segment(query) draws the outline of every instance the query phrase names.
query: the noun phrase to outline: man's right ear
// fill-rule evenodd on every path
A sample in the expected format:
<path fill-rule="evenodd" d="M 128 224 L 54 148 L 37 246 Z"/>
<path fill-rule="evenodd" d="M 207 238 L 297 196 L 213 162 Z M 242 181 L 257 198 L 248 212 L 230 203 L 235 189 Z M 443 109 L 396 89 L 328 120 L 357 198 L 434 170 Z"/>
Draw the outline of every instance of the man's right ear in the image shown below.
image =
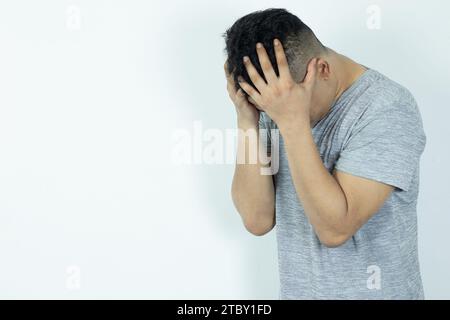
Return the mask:
<path fill-rule="evenodd" d="M 324 80 L 328 80 L 330 78 L 331 72 L 329 62 L 322 58 L 318 58 L 317 62 L 318 68 L 318 76 Z"/>

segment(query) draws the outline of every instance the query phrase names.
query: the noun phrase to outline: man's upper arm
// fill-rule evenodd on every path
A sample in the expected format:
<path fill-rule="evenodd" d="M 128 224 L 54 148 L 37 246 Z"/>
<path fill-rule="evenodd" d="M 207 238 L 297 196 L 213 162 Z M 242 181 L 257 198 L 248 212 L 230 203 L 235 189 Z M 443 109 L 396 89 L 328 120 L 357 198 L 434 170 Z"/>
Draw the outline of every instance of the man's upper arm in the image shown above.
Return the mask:
<path fill-rule="evenodd" d="M 394 187 L 383 183 L 349 174 L 336 170 L 334 172 L 334 176 L 345 195 L 347 202 L 347 208 L 348 234 L 352 235 L 372 217 L 382 206 L 394 189 Z"/>
<path fill-rule="evenodd" d="M 414 177 L 418 174 L 420 157 L 425 147 L 426 139 L 418 109 L 413 105 L 398 105 L 373 112 L 368 115 L 355 126 L 349 139 L 344 146 L 335 166 L 336 170 L 389 185 L 404 191 L 409 190 Z"/>
<path fill-rule="evenodd" d="M 334 176 L 345 194 L 347 201 L 349 225 L 353 234 L 379 210 L 392 192 L 407 192 L 412 189 L 412 183 L 418 175 L 420 157 L 424 149 L 426 140 L 419 111 L 415 104 L 404 103 L 406 104 L 380 108 L 374 112 L 370 112 L 354 128 L 351 136 L 346 143 L 334 168 Z"/>

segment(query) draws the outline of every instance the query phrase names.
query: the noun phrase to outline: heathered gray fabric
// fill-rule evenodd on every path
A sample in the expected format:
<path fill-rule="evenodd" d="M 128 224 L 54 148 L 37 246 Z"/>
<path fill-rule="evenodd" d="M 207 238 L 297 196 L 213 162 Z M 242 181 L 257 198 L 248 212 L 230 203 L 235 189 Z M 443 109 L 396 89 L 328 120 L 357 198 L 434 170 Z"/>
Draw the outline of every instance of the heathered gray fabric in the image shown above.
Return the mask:
<path fill-rule="evenodd" d="M 274 179 L 276 188 L 276 225 L 280 279 L 279 299 L 424 299 L 423 290 L 419 267 L 417 245 L 417 219 L 416 208 L 419 180 L 419 160 L 425 146 L 426 140 L 419 111 L 414 98 L 406 89 L 373 69 L 368 69 L 357 81 L 340 96 L 329 112 L 312 130 L 319 151 L 325 166 L 331 173 L 334 169 L 394 186 L 394 191 L 379 211 L 351 238 L 342 247 L 328 248 L 321 244 L 313 230 L 298 199 L 290 174 L 282 136 L 280 135 L 279 170 Z M 275 123 L 265 114 L 261 113 L 260 128 L 276 129 Z"/>

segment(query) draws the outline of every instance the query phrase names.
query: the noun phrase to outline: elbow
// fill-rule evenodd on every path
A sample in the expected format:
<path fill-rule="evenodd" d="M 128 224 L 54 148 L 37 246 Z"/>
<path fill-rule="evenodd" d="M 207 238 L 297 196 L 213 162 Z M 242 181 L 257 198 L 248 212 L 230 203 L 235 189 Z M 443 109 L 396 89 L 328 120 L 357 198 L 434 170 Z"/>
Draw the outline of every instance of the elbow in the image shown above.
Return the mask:
<path fill-rule="evenodd" d="M 317 235 L 321 244 L 328 248 L 336 248 L 341 246 L 346 243 L 351 236 L 350 234 L 342 233 L 327 232 L 323 232 L 323 233 Z"/>
<path fill-rule="evenodd" d="M 258 237 L 263 236 L 268 233 L 273 229 L 273 225 L 269 226 L 261 226 L 257 224 L 255 225 L 248 224 L 244 224 L 247 231 L 253 235 Z"/>
<path fill-rule="evenodd" d="M 348 219 L 342 219 L 339 221 L 334 221 L 334 223 L 329 224 L 325 226 L 323 225 L 320 226 L 316 225 L 314 229 L 315 229 L 316 235 L 322 245 L 328 248 L 337 248 L 345 244 L 354 234 L 358 230 L 355 227 L 355 223 Z M 347 214 L 345 217 L 347 218 Z"/>
<path fill-rule="evenodd" d="M 232 198 L 235 206 L 240 215 L 246 230 L 253 235 L 258 236 L 262 236 L 270 232 L 274 228 L 275 224 L 275 211 L 273 203 L 260 203 L 256 204 L 256 205 L 240 201 L 233 192 L 232 194 Z"/>
<path fill-rule="evenodd" d="M 275 224 L 273 220 L 271 221 L 264 221 L 265 219 L 258 218 L 254 218 L 252 219 L 248 219 L 245 221 L 244 219 L 244 225 L 247 231 L 253 235 L 256 236 L 262 236 L 270 232 L 273 228 Z"/>

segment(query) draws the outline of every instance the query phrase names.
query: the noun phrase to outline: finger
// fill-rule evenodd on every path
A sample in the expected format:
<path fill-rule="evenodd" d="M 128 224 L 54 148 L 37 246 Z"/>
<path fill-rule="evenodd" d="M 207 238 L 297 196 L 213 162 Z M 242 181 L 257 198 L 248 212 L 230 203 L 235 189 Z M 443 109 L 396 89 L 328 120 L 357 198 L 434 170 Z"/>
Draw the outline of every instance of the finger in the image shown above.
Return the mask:
<path fill-rule="evenodd" d="M 311 85 L 315 82 L 317 73 L 317 58 L 314 58 L 309 62 L 306 75 L 304 81 L 303 80 L 304 85 Z"/>
<path fill-rule="evenodd" d="M 234 77 L 233 75 L 229 73 L 227 62 L 227 60 L 224 65 L 224 71 L 226 76 L 227 82 L 227 90 L 230 96 L 230 97 L 234 97 L 236 94 L 238 89 L 235 83 Z"/>
<path fill-rule="evenodd" d="M 251 98 L 247 98 L 242 88 L 239 88 L 239 89 L 236 94 L 234 102 L 236 106 L 241 107 L 248 106 L 249 104 L 252 105 L 252 103 L 248 100 Z"/>
<path fill-rule="evenodd" d="M 241 103 L 245 101 L 245 103 L 247 99 L 242 88 L 239 88 L 236 94 L 236 98 L 237 102 Z"/>
<path fill-rule="evenodd" d="M 249 57 L 245 56 L 243 59 L 244 65 L 251 80 L 260 93 L 261 92 L 262 92 L 267 85 L 265 81 L 260 75 L 257 70 L 253 65 Z"/>
<path fill-rule="evenodd" d="M 278 79 L 274 70 L 271 62 L 267 53 L 267 52 L 262 43 L 257 43 L 256 49 L 260 64 L 267 83 L 272 83 L 276 80 Z"/>
<path fill-rule="evenodd" d="M 227 80 L 234 82 L 232 75 L 229 72 L 228 67 L 228 63 L 229 62 L 225 61 L 224 68 L 224 70 Z"/>
<path fill-rule="evenodd" d="M 229 81 L 227 83 L 227 89 L 228 93 L 230 96 L 231 97 L 235 95 L 236 95 L 236 86 Z"/>
<path fill-rule="evenodd" d="M 257 91 L 240 76 L 238 77 L 239 85 L 245 93 L 246 93 L 256 102 L 260 101 L 261 96 L 260 95 L 258 91 Z"/>
<path fill-rule="evenodd" d="M 252 97 L 249 97 L 248 100 L 250 103 L 256 106 L 257 105 L 256 101 L 254 101 Z"/>
<path fill-rule="evenodd" d="M 225 61 L 224 66 L 224 71 L 227 78 L 229 77 L 229 73 L 227 63 L 227 61 Z"/>
<path fill-rule="evenodd" d="M 280 78 L 286 79 L 290 79 L 291 77 L 289 67 L 285 53 L 282 44 L 278 39 L 274 39 L 274 49 Z"/>

